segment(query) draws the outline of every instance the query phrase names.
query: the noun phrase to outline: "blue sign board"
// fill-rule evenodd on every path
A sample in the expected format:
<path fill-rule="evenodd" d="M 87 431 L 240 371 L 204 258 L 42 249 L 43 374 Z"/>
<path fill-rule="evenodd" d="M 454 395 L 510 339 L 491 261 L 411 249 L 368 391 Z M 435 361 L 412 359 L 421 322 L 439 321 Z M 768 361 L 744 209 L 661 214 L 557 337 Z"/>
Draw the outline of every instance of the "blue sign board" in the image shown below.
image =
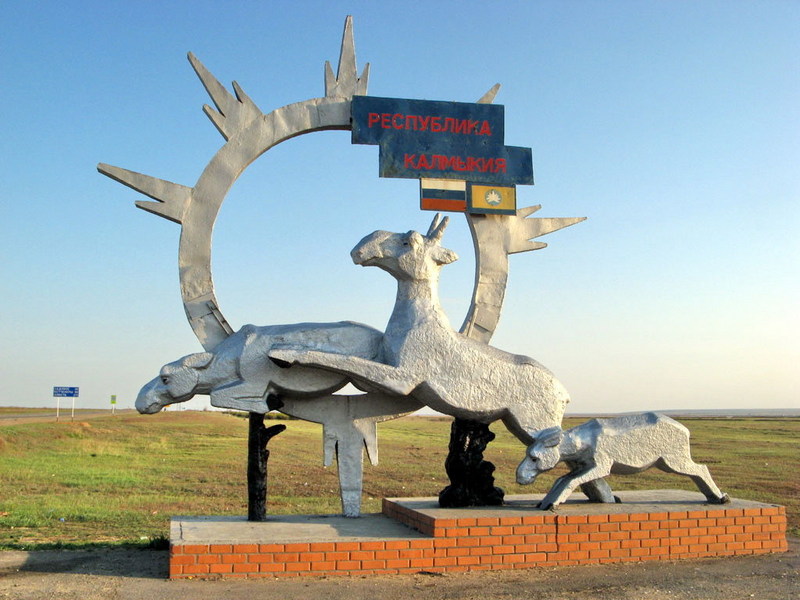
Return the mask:
<path fill-rule="evenodd" d="M 354 95 L 351 106 L 353 144 L 379 144 L 380 177 L 453 179 L 506 185 L 533 184 L 532 149 L 504 145 L 504 107 L 500 105 L 384 98 Z"/>
<path fill-rule="evenodd" d="M 53 397 L 79 397 L 79 387 L 53 387 Z"/>

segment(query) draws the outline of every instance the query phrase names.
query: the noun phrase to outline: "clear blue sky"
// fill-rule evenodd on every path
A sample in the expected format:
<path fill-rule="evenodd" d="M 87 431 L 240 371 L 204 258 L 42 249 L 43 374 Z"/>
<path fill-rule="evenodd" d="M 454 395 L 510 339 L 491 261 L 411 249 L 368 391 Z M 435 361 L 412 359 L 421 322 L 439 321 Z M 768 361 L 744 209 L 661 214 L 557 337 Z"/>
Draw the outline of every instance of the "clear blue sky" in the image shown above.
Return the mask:
<path fill-rule="evenodd" d="M 80 407 L 107 407 L 111 393 L 129 408 L 140 386 L 156 375 L 162 364 L 201 349 L 184 317 L 177 277 L 178 226 L 133 207 L 140 195 L 95 172 L 100 161 L 191 186 L 224 141 L 200 109 L 209 100 L 185 57 L 192 50 L 225 85 L 236 79 L 263 112 L 323 94 L 323 61 L 337 61 L 344 17 L 353 14 L 358 62 L 371 62 L 371 95 L 474 102 L 497 81 L 504 84 L 496 101 L 506 106 L 506 143 L 533 148 L 536 186 L 519 188 L 519 205 L 542 204 L 541 216 L 587 216 L 588 221 L 544 238 L 549 248 L 512 257 L 507 301 L 493 345 L 532 356 L 553 370 L 573 395 L 572 412 L 613 412 L 645 409 L 800 407 L 800 208 L 800 2 L 772 2 L 569 2 L 26 2 L 10 0 L 0 13 L 1 217 L 0 405 L 53 405 L 52 386 L 81 386 Z M 220 304 L 233 326 L 351 319 L 383 328 L 394 302 L 393 282 L 384 272 L 353 266 L 347 252 L 362 236 L 375 229 L 425 229 L 432 215 L 419 211 L 417 181 L 379 179 L 377 148 L 351 145 L 345 132 L 326 132 L 292 140 L 267 153 L 244 174 L 225 201 L 214 236 L 214 276 Z M 473 253 L 465 222 L 457 215 L 443 239 L 462 259 L 443 271 L 442 300 L 455 328 L 462 323 L 472 289 Z"/>

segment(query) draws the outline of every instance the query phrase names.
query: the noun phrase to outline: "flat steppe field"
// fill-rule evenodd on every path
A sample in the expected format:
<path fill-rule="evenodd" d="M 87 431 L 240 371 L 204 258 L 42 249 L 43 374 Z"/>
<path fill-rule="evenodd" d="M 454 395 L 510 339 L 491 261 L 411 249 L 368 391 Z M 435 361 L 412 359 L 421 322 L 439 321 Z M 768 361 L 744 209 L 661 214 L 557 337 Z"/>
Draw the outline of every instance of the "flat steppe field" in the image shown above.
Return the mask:
<path fill-rule="evenodd" d="M 163 546 L 168 536 L 169 520 L 172 515 L 245 515 L 247 506 L 246 465 L 248 419 L 222 412 L 169 411 L 147 416 L 130 412 L 83 415 L 77 412 L 74 421 L 62 412 L 61 422 L 36 419 L 0 422 L 0 549 L 25 549 L 112 544 Z M 692 432 L 693 458 L 707 465 L 719 487 L 733 497 L 786 505 L 790 535 L 800 535 L 800 418 L 679 418 Z M 448 482 L 444 469 L 451 420 L 447 418 L 409 417 L 379 424 L 380 465 L 373 467 L 365 460 L 362 512 L 379 512 L 382 497 L 435 496 Z M 340 512 L 336 466 L 322 467 L 322 426 L 298 420 L 275 420 L 288 428 L 270 441 L 268 513 L 275 514 L 334 514 Z M 565 468 L 559 466 L 528 488 L 514 483 L 515 468 L 524 455 L 524 447 L 498 423 L 491 427 L 497 437 L 488 447 L 484 458 L 496 464 L 495 481 L 507 494 L 544 493 Z M 688 478 L 652 470 L 639 475 L 609 477 L 613 489 L 696 488 Z M 586 419 L 566 418 L 564 427 L 571 427 Z M 3 408 L 7 415 L 31 410 Z"/>

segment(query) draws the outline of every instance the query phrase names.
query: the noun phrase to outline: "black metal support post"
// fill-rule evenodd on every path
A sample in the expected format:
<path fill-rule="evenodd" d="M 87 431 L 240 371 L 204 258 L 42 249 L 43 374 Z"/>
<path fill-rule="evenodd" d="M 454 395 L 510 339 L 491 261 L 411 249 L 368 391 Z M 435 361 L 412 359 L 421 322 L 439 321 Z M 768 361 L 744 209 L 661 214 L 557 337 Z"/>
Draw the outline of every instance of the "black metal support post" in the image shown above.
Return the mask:
<path fill-rule="evenodd" d="M 268 428 L 264 426 L 264 415 L 259 413 L 249 413 L 248 460 L 247 476 L 248 486 L 248 521 L 266 521 L 267 485 L 267 464 L 270 452 L 267 446 L 271 438 L 285 430 L 286 426 L 282 424 L 272 426 Z"/>
<path fill-rule="evenodd" d="M 448 457 L 445 462 L 445 468 L 451 483 L 439 493 L 439 506 L 446 508 L 473 506 L 494 506 L 503 504 L 504 492 L 501 488 L 495 487 L 493 473 L 496 467 L 490 462 L 483 460 L 483 452 L 488 444 L 496 437 L 489 429 L 488 425 L 468 420 L 456 419 L 452 423 Z"/>

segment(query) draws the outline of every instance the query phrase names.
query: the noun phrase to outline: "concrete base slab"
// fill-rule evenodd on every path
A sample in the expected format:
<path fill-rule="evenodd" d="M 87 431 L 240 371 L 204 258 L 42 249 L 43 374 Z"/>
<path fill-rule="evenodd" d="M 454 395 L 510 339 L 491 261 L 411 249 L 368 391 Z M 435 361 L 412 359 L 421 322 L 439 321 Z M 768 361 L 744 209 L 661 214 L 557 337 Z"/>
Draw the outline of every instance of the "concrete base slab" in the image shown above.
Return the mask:
<path fill-rule="evenodd" d="M 248 522 L 245 517 L 200 516 L 196 517 L 174 517 L 171 522 L 170 537 L 172 544 L 231 544 L 304 543 L 398 539 L 419 539 L 425 536 L 390 518 L 378 513 L 363 515 L 357 518 L 349 518 L 338 515 L 287 515 L 271 516 L 266 522 Z"/>

